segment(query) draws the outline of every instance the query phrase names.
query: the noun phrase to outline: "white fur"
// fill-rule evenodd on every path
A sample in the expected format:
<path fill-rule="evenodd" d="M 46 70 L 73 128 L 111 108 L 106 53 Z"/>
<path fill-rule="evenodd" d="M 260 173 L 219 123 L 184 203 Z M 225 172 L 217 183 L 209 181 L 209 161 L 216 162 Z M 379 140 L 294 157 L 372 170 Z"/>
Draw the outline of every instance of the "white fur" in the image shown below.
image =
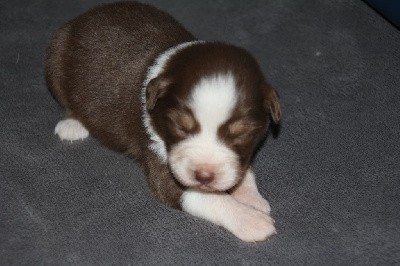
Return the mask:
<path fill-rule="evenodd" d="M 220 73 L 215 75 L 203 78 L 194 88 L 190 105 L 198 122 L 200 123 L 202 131 L 201 133 L 207 135 L 208 138 L 215 138 L 218 129 L 220 125 L 227 121 L 237 101 L 237 97 L 235 79 L 231 73 L 224 74 Z"/>
<path fill-rule="evenodd" d="M 242 181 L 236 186 L 234 191 L 230 194 L 238 201 L 242 203 L 250 206 L 256 209 L 264 212 L 268 214 L 270 213 L 271 209 L 270 205 L 269 205 L 268 201 L 263 198 L 258 191 L 257 186 L 255 180 L 255 176 L 252 170 L 248 169 Z"/>
<path fill-rule="evenodd" d="M 209 193 L 196 190 L 186 190 L 181 197 L 181 201 L 183 210 L 193 215 L 207 220 L 222 226 L 231 232 L 240 239 L 247 242 L 261 241 L 266 239 L 277 232 L 274 226 L 274 221 L 268 214 L 255 209 L 237 201 L 230 195 L 225 193 Z"/>
<path fill-rule="evenodd" d="M 82 123 L 77 120 L 73 119 L 69 118 L 71 119 L 65 119 L 58 122 L 55 128 L 55 129 L 54 133 L 58 135 L 59 136 L 61 140 L 70 140 L 68 141 L 82 140 L 88 137 L 89 133 L 87 129 L 82 125 Z"/>
<path fill-rule="evenodd" d="M 200 184 L 195 177 L 195 171 L 205 166 L 215 173 L 215 179 L 208 186 L 213 190 L 219 190 L 223 191 L 228 189 L 235 185 L 239 177 L 237 169 L 239 167 L 238 156 L 232 151 L 225 146 L 218 142 L 201 134 L 182 141 L 172 148 L 169 157 L 169 163 L 172 171 L 179 182 L 187 186 L 199 186 Z"/>
<path fill-rule="evenodd" d="M 146 92 L 147 86 L 151 80 L 155 78 L 163 72 L 165 65 L 171 57 L 179 51 L 185 48 L 198 43 L 202 43 L 204 41 L 192 41 L 188 42 L 182 43 L 167 50 L 158 56 L 155 60 L 152 66 L 148 68 L 147 74 L 142 86 L 141 96 L 142 108 L 142 118 L 146 132 L 151 140 L 151 143 L 149 147 L 159 158 L 162 162 L 166 163 L 168 157 L 165 144 L 164 142 L 156 132 L 151 124 L 151 119 L 146 107 L 147 100 L 146 97 Z"/>
<path fill-rule="evenodd" d="M 237 97 L 235 80 L 232 74 L 228 73 L 221 73 L 201 79 L 199 83 L 194 86 L 189 104 L 197 121 L 200 125 L 200 132 L 180 142 L 172 148 L 169 157 L 169 162 L 172 171 L 177 179 L 183 184 L 187 186 L 195 186 L 200 184 L 195 177 L 195 171 L 205 166 L 210 169 L 215 173 L 214 181 L 208 185 L 213 190 L 226 190 L 235 185 L 239 177 L 237 170 L 239 166 L 238 155 L 218 139 L 218 128 L 228 120 L 237 101 Z"/>

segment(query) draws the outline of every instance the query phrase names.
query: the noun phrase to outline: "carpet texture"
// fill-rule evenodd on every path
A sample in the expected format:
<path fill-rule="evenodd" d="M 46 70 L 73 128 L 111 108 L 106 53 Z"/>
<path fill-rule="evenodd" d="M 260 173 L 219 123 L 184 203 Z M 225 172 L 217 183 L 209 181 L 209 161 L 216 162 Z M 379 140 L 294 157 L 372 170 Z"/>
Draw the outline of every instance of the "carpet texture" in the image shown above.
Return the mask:
<path fill-rule="evenodd" d="M 67 264 L 90 265 L 108 264 L 125 265 L 147 264 L 298 265 L 395 265 L 400 263 L 400 142 L 400 32 L 362 1 L 321 1 L 316 0 L 248 1 L 211 0 L 203 1 L 147 1 L 173 15 L 200 39 L 226 41 L 246 48 L 256 57 L 270 82 L 280 92 L 283 109 L 283 122 L 277 138 L 270 134 L 253 160 L 261 193 L 270 201 L 279 233 L 268 241 L 251 244 L 243 243 L 222 228 L 160 204 L 150 196 L 143 173 L 138 164 L 123 155 L 108 150 L 92 138 L 76 143 L 61 142 L 53 133 L 54 127 L 63 116 L 63 111 L 47 90 L 44 75 L 45 50 L 52 32 L 63 23 L 99 3 L 92 1 L 43 1 L 1 1 L 0 9 L 0 265 L 62 265 Z"/>

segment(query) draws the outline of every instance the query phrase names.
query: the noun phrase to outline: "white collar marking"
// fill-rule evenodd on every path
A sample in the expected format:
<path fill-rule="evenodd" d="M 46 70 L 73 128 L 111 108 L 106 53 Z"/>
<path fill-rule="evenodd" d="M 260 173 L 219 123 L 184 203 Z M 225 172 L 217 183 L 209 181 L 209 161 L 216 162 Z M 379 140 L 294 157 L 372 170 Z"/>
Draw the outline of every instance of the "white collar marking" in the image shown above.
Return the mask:
<path fill-rule="evenodd" d="M 155 78 L 161 74 L 168 60 L 175 54 L 179 51 L 189 46 L 200 43 L 203 43 L 203 41 L 199 41 L 195 41 L 185 42 L 177 45 L 168 49 L 159 55 L 155 60 L 153 64 L 148 68 L 146 76 L 142 85 L 141 93 L 142 113 L 142 119 L 145 130 L 151 141 L 149 145 L 149 149 L 154 152 L 163 163 L 166 163 L 168 157 L 166 148 L 165 143 L 162 139 L 156 132 L 153 127 L 151 123 L 151 118 L 148 112 L 146 104 L 147 103 L 146 92 L 147 86 L 151 80 Z"/>

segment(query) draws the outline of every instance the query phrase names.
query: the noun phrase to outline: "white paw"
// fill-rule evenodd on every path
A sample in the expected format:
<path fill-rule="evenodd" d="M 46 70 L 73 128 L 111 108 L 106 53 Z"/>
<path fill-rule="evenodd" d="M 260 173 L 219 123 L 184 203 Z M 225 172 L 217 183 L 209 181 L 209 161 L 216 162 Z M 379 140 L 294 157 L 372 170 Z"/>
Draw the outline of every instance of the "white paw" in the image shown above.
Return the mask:
<path fill-rule="evenodd" d="M 231 194 L 235 199 L 241 203 L 248 205 L 260 211 L 264 212 L 268 214 L 271 212 L 271 208 L 269 202 L 260 195 L 261 194 L 255 193 L 246 193 L 240 192 L 240 193 L 235 191 Z"/>
<path fill-rule="evenodd" d="M 262 241 L 267 239 L 273 235 L 277 233 L 274 224 L 274 220 L 270 216 L 263 212 L 254 209 L 244 205 L 242 207 L 238 208 L 232 216 L 233 220 L 226 225 L 227 229 L 240 239 L 246 242 L 251 242 Z"/>
<path fill-rule="evenodd" d="M 270 214 L 271 210 L 271 208 L 269 202 L 261 196 L 257 196 L 251 201 L 249 205 L 261 211 L 267 213 L 265 214 Z"/>
<path fill-rule="evenodd" d="M 73 119 L 66 119 L 58 122 L 58 124 L 56 125 L 54 133 L 58 135 L 59 136 L 61 140 L 70 140 L 68 141 L 82 140 L 88 137 L 89 133 L 87 129 L 77 120 Z"/>

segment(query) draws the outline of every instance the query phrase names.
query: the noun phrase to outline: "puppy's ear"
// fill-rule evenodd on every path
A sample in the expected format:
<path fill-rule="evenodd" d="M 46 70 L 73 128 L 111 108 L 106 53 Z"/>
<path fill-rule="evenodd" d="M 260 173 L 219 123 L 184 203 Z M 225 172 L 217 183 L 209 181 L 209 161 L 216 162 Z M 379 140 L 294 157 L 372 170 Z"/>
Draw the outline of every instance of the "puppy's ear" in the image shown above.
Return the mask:
<path fill-rule="evenodd" d="M 278 124 L 280 123 L 281 115 L 281 111 L 280 98 L 276 90 L 269 85 L 265 85 L 264 87 L 264 91 L 265 95 L 264 98 L 264 102 L 265 106 L 270 113 L 271 116 L 274 123 L 274 124 Z"/>
<path fill-rule="evenodd" d="M 167 91 L 169 86 L 172 84 L 172 80 L 164 75 L 161 75 L 149 81 L 146 90 L 146 101 L 147 99 L 146 105 L 148 110 L 152 110 L 154 107 L 158 99 L 163 97 Z"/>

